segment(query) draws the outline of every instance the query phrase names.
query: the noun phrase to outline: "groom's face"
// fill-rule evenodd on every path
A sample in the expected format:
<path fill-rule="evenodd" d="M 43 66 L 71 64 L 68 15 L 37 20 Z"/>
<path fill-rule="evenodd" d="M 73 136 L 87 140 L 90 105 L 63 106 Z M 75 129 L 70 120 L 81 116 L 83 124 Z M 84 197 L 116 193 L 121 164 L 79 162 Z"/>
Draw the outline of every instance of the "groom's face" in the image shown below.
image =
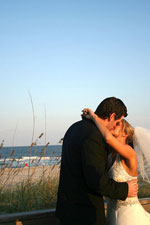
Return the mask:
<path fill-rule="evenodd" d="M 119 122 L 115 125 L 117 126 L 109 131 L 111 132 L 113 136 L 118 137 L 119 137 L 119 136 L 122 132 L 122 122 Z"/>
<path fill-rule="evenodd" d="M 107 125 L 106 126 L 110 131 L 116 128 L 117 124 L 119 124 L 122 120 L 124 117 L 123 115 L 121 118 L 120 118 L 116 120 L 115 117 L 116 116 L 114 112 L 113 115 L 112 113 L 108 119 Z"/>

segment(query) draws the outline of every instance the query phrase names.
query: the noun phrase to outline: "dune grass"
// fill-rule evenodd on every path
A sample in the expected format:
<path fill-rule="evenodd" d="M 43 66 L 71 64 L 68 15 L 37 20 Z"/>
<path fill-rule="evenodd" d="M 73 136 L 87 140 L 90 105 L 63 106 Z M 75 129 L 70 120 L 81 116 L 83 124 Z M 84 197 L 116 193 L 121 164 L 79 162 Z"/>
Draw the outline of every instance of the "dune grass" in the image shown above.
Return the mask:
<path fill-rule="evenodd" d="M 8 213 L 19 212 L 37 210 L 42 209 L 46 209 L 55 208 L 56 204 L 57 197 L 58 181 L 58 177 L 44 177 L 35 182 L 31 182 L 30 180 L 26 180 L 26 181 L 7 188 L 0 189 L 0 212 L 1 214 Z M 139 192 L 138 196 L 139 198 L 143 198 L 150 197 L 150 184 L 146 183 L 142 181 L 139 181 Z"/>
<path fill-rule="evenodd" d="M 4 162 L 4 166 L 0 169 L 0 214 L 10 213 L 17 212 L 21 212 L 37 210 L 42 209 L 46 209 L 55 208 L 56 204 L 57 197 L 58 183 L 59 177 L 57 173 L 56 176 L 51 176 L 51 174 L 45 172 L 48 170 L 49 166 L 43 166 L 43 170 L 42 175 L 38 176 L 38 180 L 33 180 L 33 178 L 35 174 L 31 172 L 31 168 L 28 168 L 28 175 L 26 180 L 23 180 L 19 183 L 13 184 L 13 178 L 14 176 L 18 176 L 18 171 L 22 171 L 23 168 L 15 168 L 9 167 L 9 173 L 7 173 L 8 176 L 5 183 L 2 182 L 3 175 L 8 168 L 6 167 Z M 150 184 L 149 184 L 145 182 L 140 178 L 139 179 L 139 191 L 138 196 L 139 198 L 143 198 L 150 197 Z M 54 166 L 50 165 L 51 167 L 51 173 L 54 168 L 55 171 L 55 164 Z M 43 148 L 42 152 L 46 150 L 47 145 Z M 10 185 L 6 184 L 9 179 L 10 181 Z M 34 145 L 32 144 L 31 148 Z M 58 158 L 59 162 L 60 158 Z"/>
<path fill-rule="evenodd" d="M 25 168 L 28 169 L 26 179 L 19 179 L 19 182 L 15 182 L 15 178 L 18 178 L 22 172 L 24 168 L 13 168 L 12 166 L 14 159 L 12 156 L 12 163 L 8 166 L 5 160 L 1 166 L 0 171 L 0 214 L 18 212 L 29 211 L 43 209 L 47 209 L 54 208 L 56 204 L 58 184 L 58 179 L 59 175 L 56 171 L 52 177 L 53 170 L 55 170 L 55 167 L 59 167 L 60 157 L 57 157 L 58 165 L 51 165 L 53 164 L 47 165 L 40 166 L 42 173 L 38 175 L 38 179 L 34 179 L 36 175 L 37 177 L 36 170 L 37 167 L 31 169 L 31 167 Z M 47 143 L 43 148 L 40 154 L 41 156 L 38 160 L 39 163 L 43 153 L 46 149 L 49 143 Z M 34 141 L 28 150 L 32 151 L 32 146 L 37 144 Z M 14 154 L 14 150 L 12 150 L 11 156 Z M 30 162 L 30 166 L 35 162 Z M 51 163 L 52 156 L 50 160 Z"/>
<path fill-rule="evenodd" d="M 26 181 L 27 182 L 23 182 L 20 184 L 14 186 L 16 187 L 5 189 L 7 190 L 1 190 L 0 188 L 0 213 L 6 213 L 19 212 L 36 210 L 41 209 L 45 209 L 54 208 L 56 203 L 57 194 L 58 182 L 58 178 L 52 178 L 54 179 L 47 178 L 34 183 Z"/>
<path fill-rule="evenodd" d="M 139 186 L 139 190 L 138 195 L 139 198 L 144 198 L 149 197 L 150 199 L 150 184 L 144 181 L 143 181 L 140 177 L 138 181 Z"/>

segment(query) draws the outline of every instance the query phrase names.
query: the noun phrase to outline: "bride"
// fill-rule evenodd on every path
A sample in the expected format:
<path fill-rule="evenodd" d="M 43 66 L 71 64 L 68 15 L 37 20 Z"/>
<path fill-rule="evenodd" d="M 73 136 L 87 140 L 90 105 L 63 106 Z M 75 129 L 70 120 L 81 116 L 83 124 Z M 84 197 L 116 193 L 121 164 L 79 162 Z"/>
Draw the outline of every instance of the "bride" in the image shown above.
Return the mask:
<path fill-rule="evenodd" d="M 148 146 L 146 146 L 144 142 L 142 143 L 144 139 L 141 133 L 141 129 L 133 129 L 131 125 L 127 121 L 123 119 L 120 123 L 117 124 L 115 128 L 110 131 L 106 128 L 104 124 L 102 119 L 97 116 L 91 109 L 85 108 L 83 111 L 83 115 L 87 118 L 92 119 L 95 123 L 102 134 L 105 140 L 109 145 L 112 149 L 109 155 L 108 164 L 108 175 L 113 179 L 118 182 L 123 182 L 135 179 L 137 179 L 137 160 L 138 162 L 139 170 L 142 176 L 146 181 L 150 182 L 149 176 L 145 169 L 144 161 L 145 153 L 148 153 Z M 106 220 L 108 225 L 150 225 L 150 214 L 144 210 L 139 201 L 137 197 L 129 197 L 124 201 L 113 199 L 108 198 L 107 205 L 107 216 Z M 133 141 L 134 143 L 135 150 L 128 144 Z M 143 129 L 142 132 L 145 132 L 145 138 L 147 134 Z M 146 140 L 150 141 L 148 136 Z"/>

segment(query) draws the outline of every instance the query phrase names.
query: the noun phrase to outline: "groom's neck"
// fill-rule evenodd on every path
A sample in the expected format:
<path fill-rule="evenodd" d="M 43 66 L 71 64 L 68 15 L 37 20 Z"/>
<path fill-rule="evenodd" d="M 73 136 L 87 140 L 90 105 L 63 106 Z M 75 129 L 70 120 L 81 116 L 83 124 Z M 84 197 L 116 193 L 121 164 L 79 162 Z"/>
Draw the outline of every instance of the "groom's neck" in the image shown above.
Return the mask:
<path fill-rule="evenodd" d="M 104 119 L 100 117 L 99 117 L 103 122 L 104 125 L 108 128 L 110 121 L 108 118 Z"/>

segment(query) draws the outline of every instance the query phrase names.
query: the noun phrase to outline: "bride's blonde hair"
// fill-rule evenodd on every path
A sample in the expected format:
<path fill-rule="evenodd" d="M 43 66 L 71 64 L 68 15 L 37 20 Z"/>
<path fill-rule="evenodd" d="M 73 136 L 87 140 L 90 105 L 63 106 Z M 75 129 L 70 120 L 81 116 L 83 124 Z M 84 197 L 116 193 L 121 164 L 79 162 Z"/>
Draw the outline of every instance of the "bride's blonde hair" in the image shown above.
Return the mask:
<path fill-rule="evenodd" d="M 133 141 L 134 129 L 131 125 L 132 124 L 128 123 L 125 119 L 122 119 L 122 131 L 129 136 L 127 138 L 127 143 L 129 143 Z"/>

